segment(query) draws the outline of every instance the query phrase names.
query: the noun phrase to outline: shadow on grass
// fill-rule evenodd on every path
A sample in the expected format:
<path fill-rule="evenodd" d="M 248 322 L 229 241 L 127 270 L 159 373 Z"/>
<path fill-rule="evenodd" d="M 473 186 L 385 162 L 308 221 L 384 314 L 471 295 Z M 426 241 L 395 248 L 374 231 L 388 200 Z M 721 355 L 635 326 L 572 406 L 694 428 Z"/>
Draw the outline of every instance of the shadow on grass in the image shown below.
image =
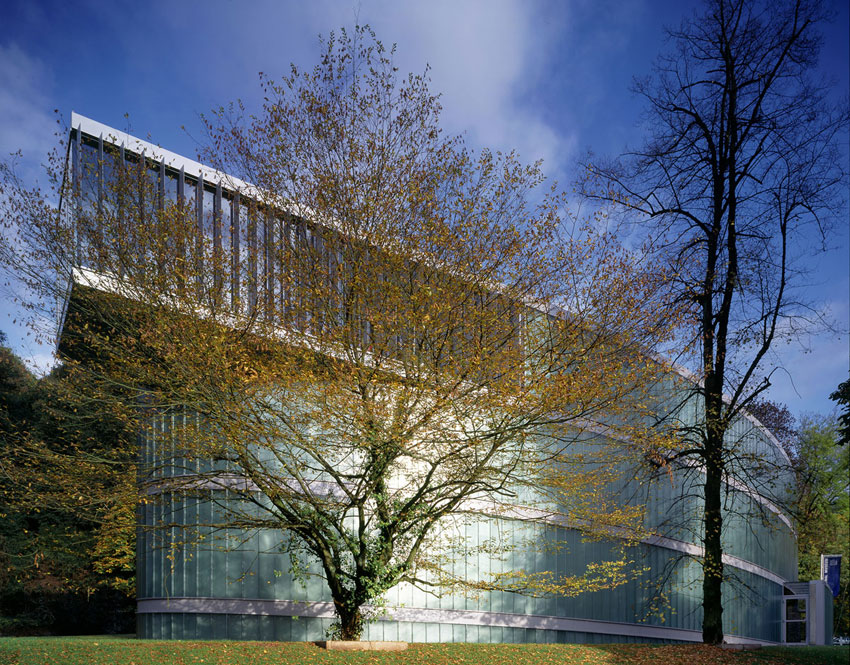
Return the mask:
<path fill-rule="evenodd" d="M 608 665 L 691 665 L 713 664 L 721 665 L 850 665 L 850 647 L 820 646 L 787 647 L 777 646 L 763 647 L 758 649 L 738 651 L 700 644 L 686 645 L 633 645 L 612 644 L 608 645 L 586 645 L 585 650 L 596 652 L 596 656 L 585 662 Z M 581 659 L 575 661 L 576 665 L 585 663 Z M 565 660 L 564 665 L 572 665 L 572 661 Z"/>

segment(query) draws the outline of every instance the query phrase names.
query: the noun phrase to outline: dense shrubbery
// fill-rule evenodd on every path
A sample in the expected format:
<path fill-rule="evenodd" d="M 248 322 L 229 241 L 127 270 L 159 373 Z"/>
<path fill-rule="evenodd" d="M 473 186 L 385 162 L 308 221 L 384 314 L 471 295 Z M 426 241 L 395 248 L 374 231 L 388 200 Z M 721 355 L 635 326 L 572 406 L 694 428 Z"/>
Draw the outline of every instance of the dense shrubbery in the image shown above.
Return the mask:
<path fill-rule="evenodd" d="M 121 423 L 96 411 L 70 402 L 58 389 L 56 378 L 63 370 L 37 380 L 6 346 L 0 335 L 0 634 L 30 634 L 117 633 L 134 631 L 134 607 L 135 541 L 133 503 L 126 503 L 126 486 L 134 487 L 134 473 Z M 101 467 L 97 483 L 84 476 Z M 69 458 L 82 452 L 86 459 L 73 464 Z"/>

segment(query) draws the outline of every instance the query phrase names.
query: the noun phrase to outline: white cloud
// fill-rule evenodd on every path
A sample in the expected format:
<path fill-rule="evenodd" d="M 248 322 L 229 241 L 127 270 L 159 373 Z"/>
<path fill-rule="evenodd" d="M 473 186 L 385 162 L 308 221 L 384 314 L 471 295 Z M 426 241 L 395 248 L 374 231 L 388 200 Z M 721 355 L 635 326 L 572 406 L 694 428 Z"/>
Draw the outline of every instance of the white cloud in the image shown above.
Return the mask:
<path fill-rule="evenodd" d="M 497 2 L 453 2 L 449 0 L 438 0 L 427 3 L 398 3 L 382 2 L 364 5 L 362 18 L 375 28 L 381 39 L 399 43 L 398 60 L 402 71 L 421 72 L 426 62 L 430 64 L 434 90 L 443 93 L 444 125 L 452 133 L 465 133 L 471 145 L 503 150 L 516 149 L 523 160 L 528 162 L 543 158 L 550 172 L 555 170 L 566 154 L 572 150 L 574 141 L 557 133 L 545 120 L 541 109 L 535 105 L 531 92 L 539 85 L 550 44 L 551 32 L 535 12 L 536 4 L 504 0 Z"/>
<path fill-rule="evenodd" d="M 552 174 L 571 152 L 576 141 L 553 128 L 545 118 L 546 109 L 537 100 L 534 92 L 546 83 L 544 69 L 555 52 L 555 28 L 548 23 L 537 2 L 521 2 L 517 0 L 486 0 L 410 2 L 383 0 L 315 0 L 309 3 L 257 3 L 245 7 L 217 6 L 220 11 L 203 15 L 197 34 L 214 34 L 227 22 L 231 37 L 224 50 L 208 39 L 191 42 L 203 60 L 210 63 L 210 76 L 203 79 L 205 94 L 222 94 L 227 99 L 243 95 L 255 85 L 257 69 L 275 78 L 287 73 L 290 61 L 311 69 L 319 55 L 318 35 L 353 27 L 357 23 L 370 25 L 386 47 L 397 43 L 396 63 L 402 73 L 423 73 L 427 64 L 431 66 L 432 92 L 442 93 L 443 127 L 452 134 L 464 133 L 470 146 L 505 151 L 516 149 L 525 163 L 543 158 L 548 171 Z M 169 30 L 176 30 L 173 17 L 164 21 Z M 559 7 L 557 20 L 564 21 L 565 10 Z"/>
<path fill-rule="evenodd" d="M 31 56 L 13 43 L 0 46 L 0 116 L 4 120 L 0 124 L 0 159 L 9 160 L 10 154 L 20 150 L 22 157 L 13 159 L 15 169 L 25 186 L 33 185 L 41 176 L 48 153 L 55 145 L 55 121 L 48 102 L 48 94 L 51 83 L 50 73 L 39 59 Z M 7 333 L 10 346 L 27 362 L 30 368 L 40 374 L 47 372 L 53 366 L 52 344 L 31 334 L 25 323 L 29 316 L 14 297 L 21 286 L 12 275 L 3 275 L 3 287 L 0 291 L 0 329 Z M 4 228 L 4 240 L 14 237 L 11 228 Z"/>
<path fill-rule="evenodd" d="M 53 353 L 40 350 L 38 352 L 30 353 L 28 356 L 25 352 L 21 356 L 28 368 L 37 376 L 46 376 L 56 366 L 57 361 Z"/>
<path fill-rule="evenodd" d="M 54 134 L 56 127 L 54 118 L 50 112 L 47 91 L 51 84 L 49 73 L 39 59 L 31 56 L 13 43 L 8 45 L 0 45 L 0 117 L 4 118 L 0 126 L 0 159 L 8 159 L 10 154 L 20 150 L 23 156 L 16 166 L 21 176 L 27 181 L 34 180 L 49 151 L 55 144 Z"/>

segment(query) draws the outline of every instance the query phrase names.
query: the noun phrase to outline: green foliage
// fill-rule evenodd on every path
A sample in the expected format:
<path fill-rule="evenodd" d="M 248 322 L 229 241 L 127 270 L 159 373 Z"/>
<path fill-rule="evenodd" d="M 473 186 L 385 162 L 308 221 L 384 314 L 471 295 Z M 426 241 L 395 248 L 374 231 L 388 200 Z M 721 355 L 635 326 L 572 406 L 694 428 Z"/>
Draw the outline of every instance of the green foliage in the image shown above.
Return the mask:
<path fill-rule="evenodd" d="M 6 345 L 6 335 L 0 331 L 0 434 L 7 436 L 26 424 L 31 417 L 31 394 L 35 383 L 35 379 L 22 362 Z"/>
<path fill-rule="evenodd" d="M 820 554 L 841 554 L 843 558 L 840 585 L 841 590 L 834 607 L 834 635 L 850 635 L 850 495 L 847 490 L 850 485 L 850 446 L 838 446 L 838 428 L 834 420 L 829 418 L 810 418 L 804 420 L 800 428 L 799 455 L 796 461 L 797 479 L 799 566 L 799 578 L 803 580 L 820 579 Z"/>
<path fill-rule="evenodd" d="M 61 388 L 62 368 L 37 381 L 10 349 L 0 346 L 0 631 L 7 633 L 125 630 L 132 616 L 135 564 L 135 494 L 127 504 L 126 486 L 134 487 L 134 473 L 127 457 L 127 448 L 120 445 L 124 436 L 118 424 L 105 417 L 102 410 L 70 401 Z"/>
<path fill-rule="evenodd" d="M 843 408 L 843 413 L 838 417 L 839 426 L 837 430 L 840 436 L 838 443 L 841 445 L 847 444 L 850 439 L 850 378 L 840 384 L 837 389 L 830 395 L 830 399 L 837 402 L 839 406 Z"/>

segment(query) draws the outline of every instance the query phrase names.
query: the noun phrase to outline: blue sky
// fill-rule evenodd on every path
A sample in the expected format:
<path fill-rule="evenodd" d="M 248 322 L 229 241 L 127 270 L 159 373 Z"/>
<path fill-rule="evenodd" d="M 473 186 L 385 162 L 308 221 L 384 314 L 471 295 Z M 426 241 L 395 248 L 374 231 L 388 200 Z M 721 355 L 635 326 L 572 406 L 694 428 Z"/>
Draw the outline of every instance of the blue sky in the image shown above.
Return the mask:
<path fill-rule="evenodd" d="M 0 40 L 0 156 L 22 149 L 21 174 L 35 181 L 48 150 L 55 144 L 56 113 L 67 123 L 72 110 L 154 142 L 177 153 L 194 156 L 200 131 L 199 114 L 241 97 L 251 106 L 259 102 L 258 71 L 277 77 L 287 72 L 290 62 L 311 68 L 320 50 L 317 36 L 358 22 L 370 24 L 386 44 L 396 43 L 399 69 L 418 73 L 431 66 L 432 89 L 443 93 L 444 125 L 449 132 L 464 133 L 472 146 L 518 151 L 527 162 L 543 157 L 546 173 L 569 185 L 576 159 L 589 149 L 600 155 L 613 155 L 641 141 L 640 102 L 628 91 L 633 76 L 649 75 L 654 57 L 664 46 L 664 25 L 677 25 L 699 2 L 659 0 L 431 0 L 420 2 L 397 0 L 228 1 L 222 0 L 157 2 L 12 0 L 4 8 Z M 786 368 L 775 375 L 769 397 L 786 403 L 794 413 L 830 411 L 834 405 L 826 397 L 848 374 L 850 314 L 850 244 L 847 219 L 839 220 L 831 251 L 815 262 L 809 292 L 846 334 L 824 334 L 780 347 L 772 361 Z M 836 20 L 825 27 L 821 72 L 835 79 L 835 98 L 847 98 L 850 56 L 850 21 L 847 0 L 835 0 Z M 20 314 L 6 291 L 0 293 L 0 325 L 14 349 L 34 366 L 45 367 L 51 350 L 35 343 L 20 323 Z"/>

